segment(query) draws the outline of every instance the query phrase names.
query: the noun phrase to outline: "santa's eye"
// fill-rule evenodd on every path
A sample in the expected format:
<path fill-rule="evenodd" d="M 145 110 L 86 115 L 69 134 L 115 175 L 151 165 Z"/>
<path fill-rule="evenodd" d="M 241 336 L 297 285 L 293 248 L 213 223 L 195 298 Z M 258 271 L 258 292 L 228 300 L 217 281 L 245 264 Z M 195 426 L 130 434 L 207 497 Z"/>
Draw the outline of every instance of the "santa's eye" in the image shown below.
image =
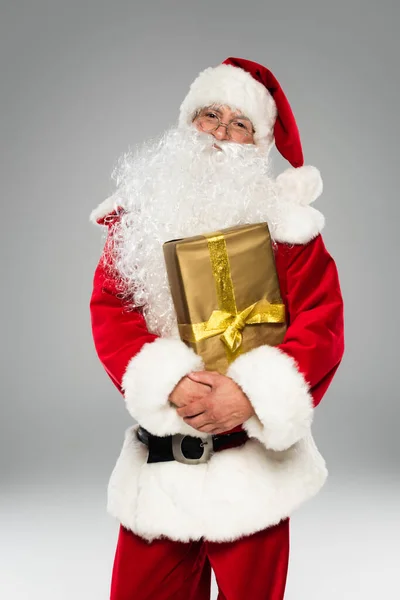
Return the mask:
<path fill-rule="evenodd" d="M 232 121 L 231 125 L 232 129 L 238 131 L 251 135 L 252 133 L 252 126 L 250 122 L 246 121 L 238 121 L 234 120 L 236 121 Z"/>
<path fill-rule="evenodd" d="M 205 116 L 213 118 L 217 118 L 217 115 L 215 113 L 211 112 L 207 112 L 206 111 Z"/>

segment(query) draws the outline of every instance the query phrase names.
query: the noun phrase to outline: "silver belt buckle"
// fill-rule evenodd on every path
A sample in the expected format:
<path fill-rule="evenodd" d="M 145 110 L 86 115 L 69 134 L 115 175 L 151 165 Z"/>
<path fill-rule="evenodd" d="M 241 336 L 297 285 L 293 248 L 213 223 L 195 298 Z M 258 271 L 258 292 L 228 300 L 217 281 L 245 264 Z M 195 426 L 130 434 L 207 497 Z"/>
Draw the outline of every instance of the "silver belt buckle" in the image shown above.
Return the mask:
<path fill-rule="evenodd" d="M 201 457 L 194 459 L 188 458 L 183 454 L 182 449 L 182 442 L 185 437 L 193 437 L 180 434 L 172 434 L 172 452 L 174 457 L 177 461 L 182 463 L 191 465 L 196 464 L 200 464 L 208 462 L 213 452 L 213 446 L 212 435 L 208 435 L 207 438 L 202 439 L 201 444 L 203 449 L 203 453 Z"/>

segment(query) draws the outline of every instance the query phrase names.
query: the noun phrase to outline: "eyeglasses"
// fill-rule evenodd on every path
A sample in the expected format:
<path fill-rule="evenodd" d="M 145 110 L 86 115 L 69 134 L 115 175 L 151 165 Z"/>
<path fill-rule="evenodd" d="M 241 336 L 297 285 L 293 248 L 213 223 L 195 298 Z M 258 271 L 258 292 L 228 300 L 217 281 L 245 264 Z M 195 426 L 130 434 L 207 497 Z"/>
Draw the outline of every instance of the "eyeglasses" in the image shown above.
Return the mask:
<path fill-rule="evenodd" d="M 253 135 L 254 131 L 251 122 L 245 119 L 233 119 L 227 124 L 223 123 L 215 112 L 211 110 L 208 110 L 201 113 L 194 119 L 199 125 L 204 132 L 210 133 L 217 130 L 221 126 L 226 127 L 228 137 L 238 142 L 246 140 Z"/>

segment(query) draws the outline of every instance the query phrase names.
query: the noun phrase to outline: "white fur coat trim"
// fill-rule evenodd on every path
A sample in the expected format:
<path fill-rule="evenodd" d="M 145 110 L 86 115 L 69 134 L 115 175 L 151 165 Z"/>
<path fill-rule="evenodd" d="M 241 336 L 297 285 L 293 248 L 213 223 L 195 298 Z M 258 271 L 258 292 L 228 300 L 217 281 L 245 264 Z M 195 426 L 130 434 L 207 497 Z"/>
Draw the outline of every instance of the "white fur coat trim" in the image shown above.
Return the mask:
<path fill-rule="evenodd" d="M 236 381 L 248 397 L 255 411 L 256 415 L 244 422 L 243 426 L 250 436 L 259 440 L 268 448 L 279 451 L 287 449 L 307 434 L 311 426 L 313 415 L 313 405 L 308 386 L 303 376 L 299 371 L 295 362 L 291 357 L 275 347 L 263 345 L 240 356 L 231 364 L 226 375 Z"/>
<path fill-rule="evenodd" d="M 127 528 L 149 540 L 163 536 L 180 541 L 198 540 L 202 537 L 211 541 L 230 541 L 256 532 L 277 523 L 288 516 L 305 501 L 314 496 L 324 484 L 327 474 L 325 462 L 318 450 L 310 433 L 287 450 L 280 452 L 269 450 L 257 440 L 251 438 L 243 447 L 224 450 L 214 454 L 207 464 L 187 465 L 175 461 L 147 464 L 147 447 L 136 439 L 136 425 L 126 432 L 124 445 L 110 479 L 108 489 L 108 512 Z"/>
<path fill-rule="evenodd" d="M 192 83 L 187 95 L 180 106 L 179 125 L 186 126 L 191 124 L 196 110 L 209 106 L 214 103 L 230 106 L 233 109 L 237 109 L 243 112 L 253 123 L 255 130 L 254 138 L 257 143 L 264 139 L 269 145 L 273 138 L 273 127 L 278 113 L 274 99 L 265 86 L 253 78 L 248 72 L 241 68 L 231 65 L 221 64 L 216 67 L 210 67 L 202 71 Z"/>
<path fill-rule="evenodd" d="M 204 369 L 203 360 L 195 352 L 179 339 L 169 338 L 158 338 L 153 341 L 146 343 L 136 355 L 129 362 L 122 380 L 122 387 L 127 408 L 133 418 L 152 434 L 162 436 L 178 433 L 207 437 L 185 423 L 168 399 L 170 394 L 180 379 L 192 371 Z"/>
<path fill-rule="evenodd" d="M 318 235 L 324 229 L 325 219 L 322 213 L 309 205 L 321 195 L 323 188 L 322 178 L 318 169 L 314 166 L 306 165 L 298 168 L 291 167 L 287 169 L 276 178 L 277 203 L 280 203 L 276 210 L 272 209 L 269 221 L 270 232 L 273 239 L 278 242 L 293 244 L 306 244 Z M 117 210 L 121 205 L 117 204 L 114 196 L 110 196 L 96 207 L 90 214 L 90 220 L 95 224 L 99 222 L 112 212 Z"/>

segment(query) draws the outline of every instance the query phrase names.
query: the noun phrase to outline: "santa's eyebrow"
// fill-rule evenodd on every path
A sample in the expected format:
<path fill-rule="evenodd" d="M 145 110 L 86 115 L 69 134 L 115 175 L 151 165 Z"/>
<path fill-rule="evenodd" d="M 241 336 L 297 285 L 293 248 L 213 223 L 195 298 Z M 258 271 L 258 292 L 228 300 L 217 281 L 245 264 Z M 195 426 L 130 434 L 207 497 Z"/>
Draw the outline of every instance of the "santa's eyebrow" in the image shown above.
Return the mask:
<path fill-rule="evenodd" d="M 223 111 L 219 108 L 212 105 L 209 106 L 204 108 L 203 110 L 212 110 L 219 113 L 220 114 L 222 114 Z M 251 119 L 245 115 L 241 114 L 239 115 L 235 115 L 231 118 L 236 119 L 243 119 L 251 122 Z"/>
<path fill-rule="evenodd" d="M 234 115 L 233 119 L 238 119 L 247 120 L 251 122 L 251 120 L 245 115 Z"/>
<path fill-rule="evenodd" d="M 210 105 L 205 107 L 201 110 L 211 110 L 219 113 L 222 114 L 222 113 L 221 109 L 213 105 Z"/>

